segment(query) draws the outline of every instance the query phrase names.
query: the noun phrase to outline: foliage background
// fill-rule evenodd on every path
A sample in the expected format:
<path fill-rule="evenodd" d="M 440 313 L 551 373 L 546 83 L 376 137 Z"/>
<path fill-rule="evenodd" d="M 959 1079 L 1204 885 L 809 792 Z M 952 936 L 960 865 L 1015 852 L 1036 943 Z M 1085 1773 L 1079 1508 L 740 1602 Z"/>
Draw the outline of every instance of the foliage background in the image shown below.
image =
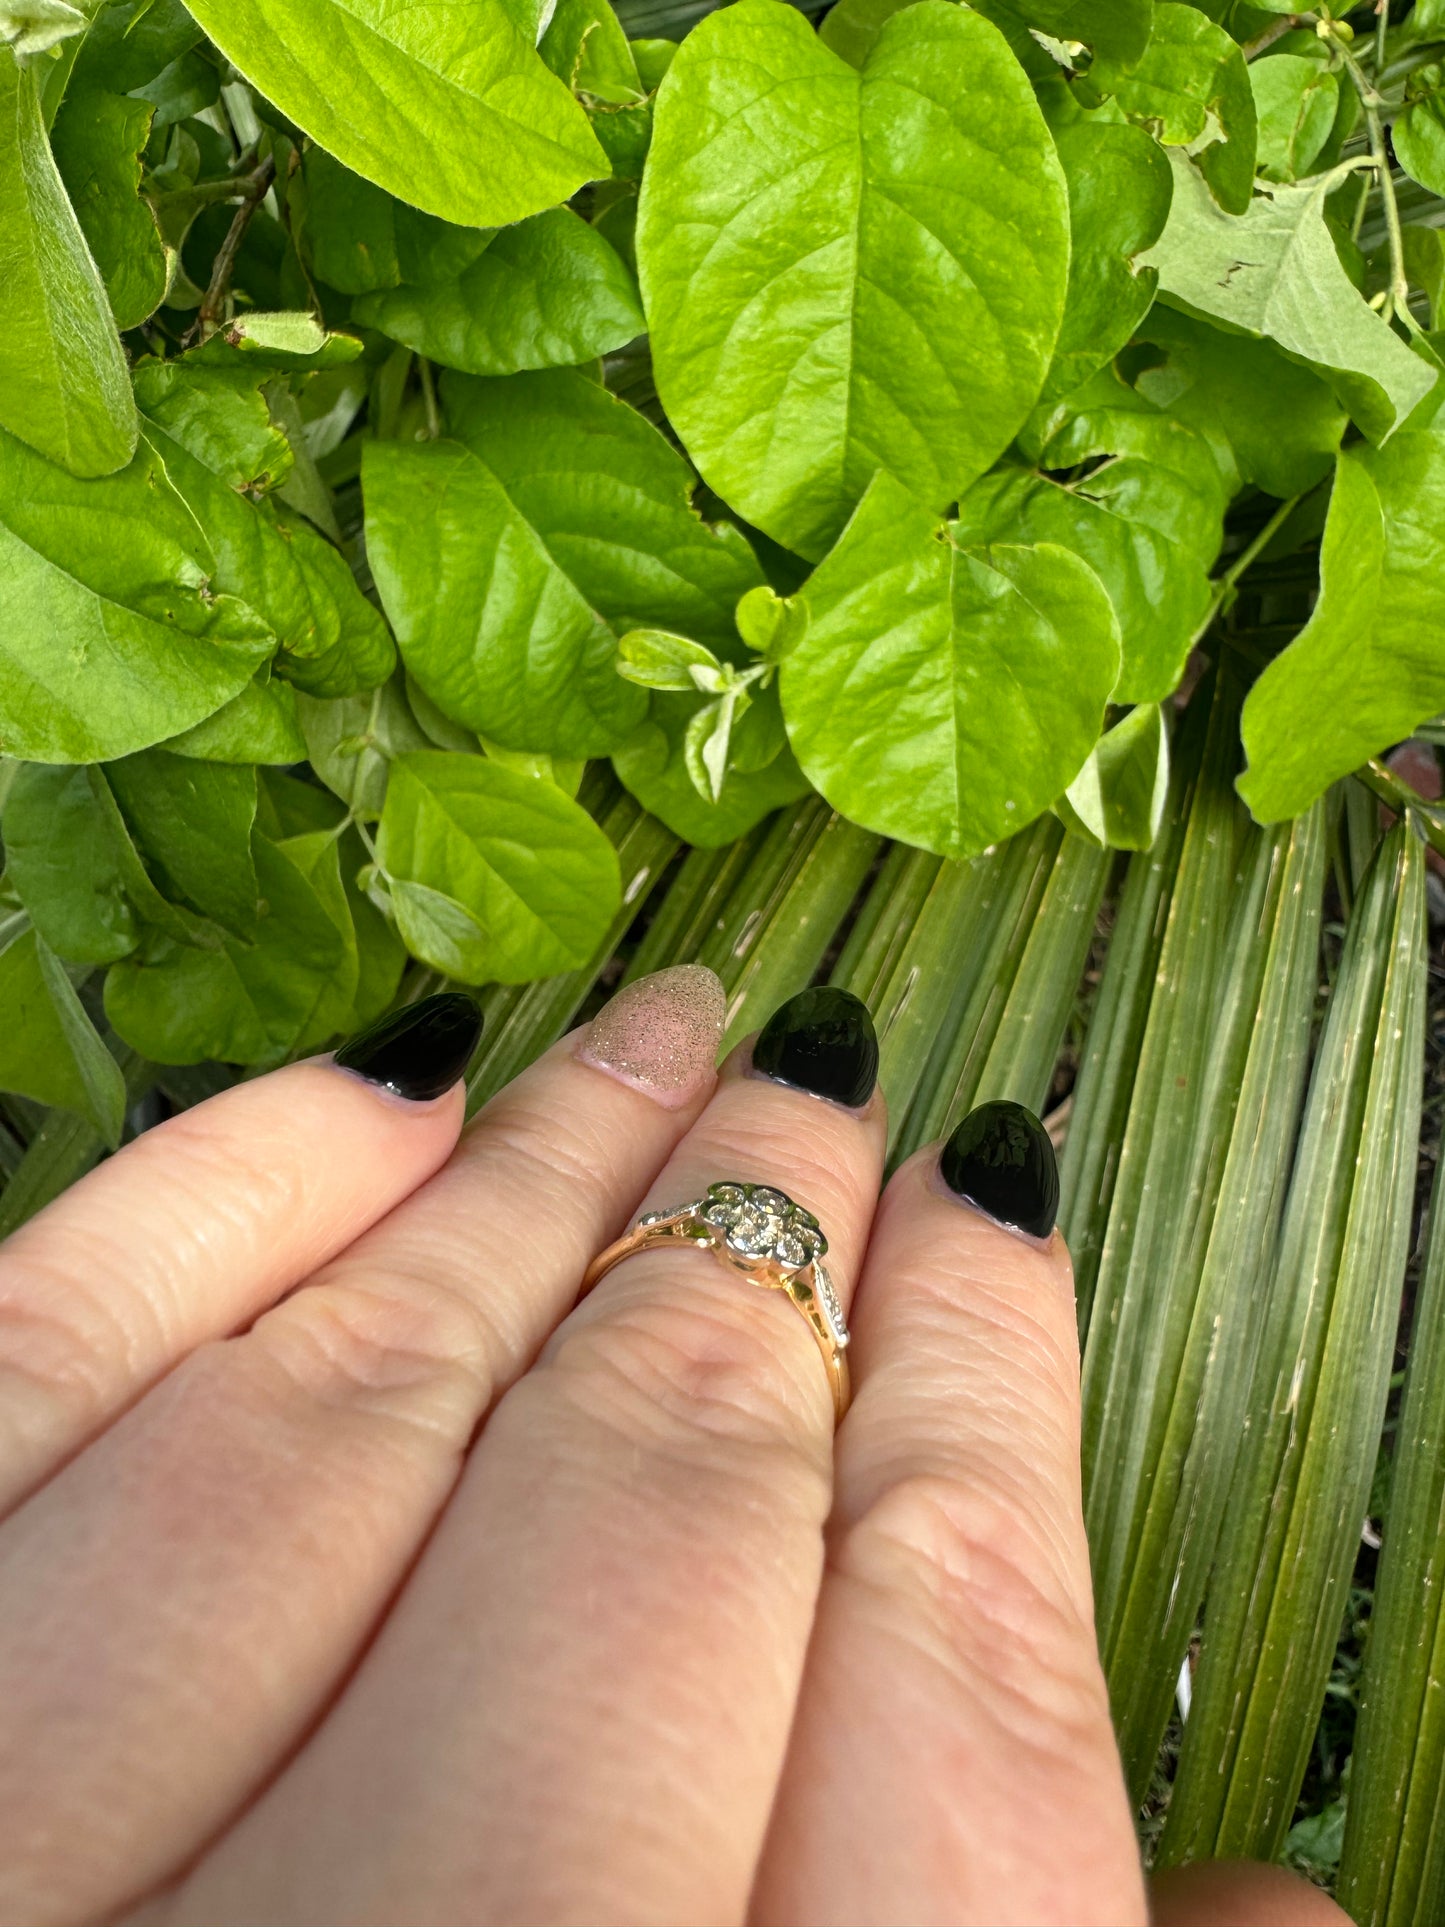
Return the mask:
<path fill-rule="evenodd" d="M 994 1094 L 1045 1109 L 1060 1142 L 1085 1344 L 1085 1490 L 1115 1721 L 1151 1853 L 1289 1853 L 1367 1920 L 1427 1920 L 1445 1910 L 1437 1644 L 1445 1498 L 1445 1232 L 1421 1229 L 1440 1127 L 1441 959 L 1427 941 L 1445 688 L 1445 332 L 1445 13 L 1434 0 L 1342 13 L 1165 0 L 848 0 L 812 6 L 463 0 L 411 20 L 364 0 L 0 0 L 0 1233 L 17 1225 L 124 1138 L 234 1079 L 308 1052 L 448 980 L 478 987 L 488 1026 L 468 1083 L 475 1106 L 622 979 L 692 957 L 720 969 L 733 1040 L 808 980 L 847 983 L 877 1016 L 896 1158 Z M 1419 730 L 1413 764 L 1381 759 Z"/>

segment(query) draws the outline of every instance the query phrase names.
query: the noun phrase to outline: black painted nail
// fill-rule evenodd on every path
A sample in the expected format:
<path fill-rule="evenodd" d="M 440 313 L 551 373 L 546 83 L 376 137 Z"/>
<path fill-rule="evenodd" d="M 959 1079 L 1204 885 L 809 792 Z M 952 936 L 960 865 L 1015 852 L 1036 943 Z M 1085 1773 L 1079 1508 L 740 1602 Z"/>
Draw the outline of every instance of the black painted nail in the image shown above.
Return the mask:
<path fill-rule="evenodd" d="M 940 1155 L 940 1173 L 951 1190 L 1000 1223 L 1039 1238 L 1048 1238 L 1055 1222 L 1059 1198 L 1059 1181 L 1053 1145 L 1036 1114 L 1016 1102 L 1000 1100 L 983 1104 L 967 1115 L 946 1142 Z"/>
<path fill-rule="evenodd" d="M 404 1098 L 419 1102 L 435 1099 L 451 1089 L 463 1074 L 481 1036 L 483 1019 L 478 1001 L 465 993 L 443 992 L 396 1011 L 348 1041 L 335 1054 L 335 1063 Z"/>
<path fill-rule="evenodd" d="M 797 994 L 775 1010 L 755 1042 L 752 1061 L 755 1072 L 855 1109 L 866 1104 L 876 1084 L 879 1054 L 876 1033 L 867 1007 L 849 991 L 821 986 Z"/>

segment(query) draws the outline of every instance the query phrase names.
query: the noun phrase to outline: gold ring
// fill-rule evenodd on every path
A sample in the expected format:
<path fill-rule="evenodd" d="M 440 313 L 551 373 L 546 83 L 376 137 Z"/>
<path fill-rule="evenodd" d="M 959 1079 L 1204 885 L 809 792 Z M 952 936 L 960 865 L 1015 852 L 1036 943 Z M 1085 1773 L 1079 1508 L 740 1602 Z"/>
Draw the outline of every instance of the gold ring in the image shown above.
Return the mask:
<path fill-rule="evenodd" d="M 822 1260 L 829 1246 L 814 1216 L 773 1187 L 723 1180 L 710 1186 L 704 1197 L 671 1210 L 645 1213 L 631 1230 L 595 1258 L 584 1276 L 579 1297 L 590 1291 L 614 1266 L 635 1253 L 680 1244 L 710 1250 L 726 1265 L 762 1288 L 782 1290 L 805 1317 L 818 1345 L 830 1381 L 836 1424 L 846 1411 L 850 1396 L 850 1376 L 846 1350 L 850 1337 L 838 1295 Z"/>

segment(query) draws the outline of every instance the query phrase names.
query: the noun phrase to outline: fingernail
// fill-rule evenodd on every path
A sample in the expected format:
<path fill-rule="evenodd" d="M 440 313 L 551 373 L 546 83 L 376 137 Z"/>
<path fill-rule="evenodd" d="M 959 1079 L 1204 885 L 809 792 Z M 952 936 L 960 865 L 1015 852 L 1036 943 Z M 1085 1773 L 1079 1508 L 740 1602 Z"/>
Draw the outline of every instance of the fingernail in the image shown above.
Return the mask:
<path fill-rule="evenodd" d="M 669 1110 L 682 1107 L 713 1077 L 726 1014 L 726 997 L 720 980 L 712 970 L 702 965 L 681 965 L 653 973 L 624 988 L 600 1011 L 578 1049 L 579 1058 L 642 1091 Z"/>
<path fill-rule="evenodd" d="M 451 1089 L 462 1076 L 480 1038 L 483 1025 L 482 1011 L 476 1000 L 465 993 L 445 992 L 426 998 L 388 1016 L 351 1039 L 335 1053 L 334 1063 L 403 1098 L 418 1102 L 435 1099 Z"/>
<path fill-rule="evenodd" d="M 817 987 L 796 994 L 774 1012 L 756 1039 L 751 1059 L 754 1072 L 848 1107 L 859 1108 L 867 1104 L 877 1081 L 878 1042 L 870 1014 L 862 1001 L 850 992 L 832 987 Z"/>
<path fill-rule="evenodd" d="M 951 1191 L 1003 1225 L 1044 1240 L 1054 1228 L 1059 1199 L 1059 1183 L 1054 1148 L 1039 1118 L 1027 1108 L 1013 1101 L 999 1100 L 983 1104 L 965 1116 L 942 1148 L 939 1167 L 942 1178 Z"/>

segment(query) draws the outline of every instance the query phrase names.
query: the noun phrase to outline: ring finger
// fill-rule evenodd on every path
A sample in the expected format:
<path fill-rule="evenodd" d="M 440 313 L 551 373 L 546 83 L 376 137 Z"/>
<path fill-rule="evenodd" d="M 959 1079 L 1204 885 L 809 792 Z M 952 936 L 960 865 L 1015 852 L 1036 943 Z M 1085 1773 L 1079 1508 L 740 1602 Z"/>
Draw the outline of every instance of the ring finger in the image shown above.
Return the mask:
<path fill-rule="evenodd" d="M 832 1398 L 813 1333 L 782 1291 L 757 1291 L 702 1250 L 658 1250 L 627 1258 L 562 1326 L 533 1370 L 500 1403 L 417 1573 L 326 1729 L 176 1899 L 179 1919 L 564 1921 L 742 1920 L 784 1752 L 818 1587 L 831 1486 Z M 837 992 L 809 992 L 782 1008 L 757 1042 L 751 1076 L 740 1057 L 651 1190 L 651 1209 L 699 1198 L 715 1180 L 762 1181 L 816 1213 L 830 1241 L 829 1264 L 844 1300 L 866 1240 L 883 1154 L 882 1102 L 873 1095 L 877 1047 L 863 1006 Z"/>

